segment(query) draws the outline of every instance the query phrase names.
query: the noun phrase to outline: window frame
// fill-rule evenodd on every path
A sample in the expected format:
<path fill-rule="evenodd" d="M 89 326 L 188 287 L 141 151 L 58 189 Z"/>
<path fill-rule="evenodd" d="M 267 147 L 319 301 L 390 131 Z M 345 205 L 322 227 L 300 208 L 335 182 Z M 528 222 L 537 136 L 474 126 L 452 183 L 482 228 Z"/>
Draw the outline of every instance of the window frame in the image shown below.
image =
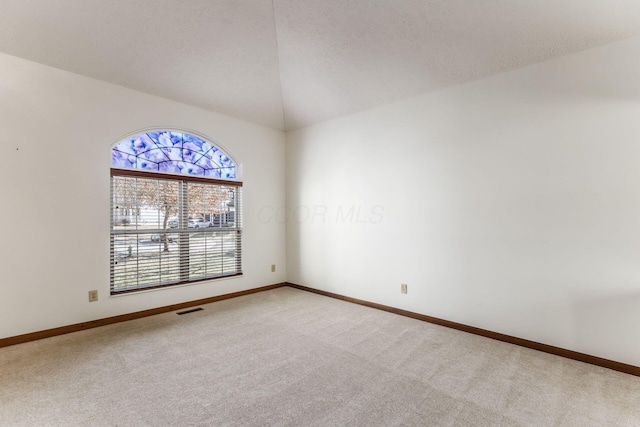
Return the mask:
<path fill-rule="evenodd" d="M 114 168 L 113 166 L 110 170 L 110 287 L 110 295 L 115 296 L 170 287 L 181 286 L 207 281 L 226 279 L 243 275 L 242 250 L 242 236 L 243 232 L 242 221 L 242 215 L 241 190 L 244 182 L 236 180 L 212 178 L 193 175 L 166 173 L 132 169 Z M 114 233 L 113 184 L 113 178 L 118 176 L 136 178 L 179 181 L 181 183 L 198 183 L 237 187 L 235 199 L 235 216 L 236 226 L 226 231 L 235 231 L 238 235 L 236 239 L 236 252 L 237 256 L 236 263 L 236 273 L 202 278 L 182 280 L 182 277 L 176 282 L 145 286 L 115 291 L 114 286 L 115 236 L 121 233 Z M 189 234 L 188 228 L 181 227 L 186 224 L 180 224 L 178 232 Z M 180 205 L 187 202 L 184 200 L 179 200 Z M 184 262 L 180 252 L 180 263 Z M 181 208 L 188 208 L 188 205 Z M 165 228 L 164 232 L 169 233 Z"/>

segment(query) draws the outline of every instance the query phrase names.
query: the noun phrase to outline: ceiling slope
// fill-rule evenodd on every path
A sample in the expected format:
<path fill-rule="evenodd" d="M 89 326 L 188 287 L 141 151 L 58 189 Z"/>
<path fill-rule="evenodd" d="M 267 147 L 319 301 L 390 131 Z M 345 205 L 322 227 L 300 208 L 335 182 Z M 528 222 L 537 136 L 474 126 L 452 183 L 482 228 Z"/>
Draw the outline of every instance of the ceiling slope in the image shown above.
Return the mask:
<path fill-rule="evenodd" d="M 640 1 L 632 0 L 395 0 L 113 0 L 1 0 L 0 5 L 0 51 L 62 69 L 244 119 L 277 129 L 294 129 L 438 89 L 459 84 L 629 37 L 640 32 Z"/>
<path fill-rule="evenodd" d="M 286 124 L 289 129 L 367 109 L 445 87 L 460 84 L 571 53 L 634 35 L 640 31 L 640 1 L 562 0 L 351 0 L 274 0 Z"/>
<path fill-rule="evenodd" d="M 283 129 L 283 115 L 273 13 L 271 0 L 1 0 L 0 5 L 0 51 L 69 71 L 244 119 L 273 128 Z"/>

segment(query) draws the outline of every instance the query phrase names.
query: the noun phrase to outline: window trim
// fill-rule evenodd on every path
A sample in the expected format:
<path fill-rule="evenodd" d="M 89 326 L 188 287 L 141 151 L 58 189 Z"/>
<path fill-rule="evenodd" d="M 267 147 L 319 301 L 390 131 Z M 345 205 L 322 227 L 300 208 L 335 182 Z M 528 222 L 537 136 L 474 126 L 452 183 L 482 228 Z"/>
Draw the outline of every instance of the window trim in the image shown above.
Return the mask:
<path fill-rule="evenodd" d="M 169 180 L 184 182 L 195 182 L 209 184 L 215 184 L 233 187 L 243 188 L 243 182 L 235 180 L 211 178 L 182 174 L 174 174 L 131 169 L 115 168 L 110 168 L 110 182 L 114 176 L 121 176 L 139 178 Z M 112 286 L 114 274 L 114 239 L 112 217 L 113 213 L 110 211 L 110 296 L 114 297 L 127 294 L 165 288 L 195 284 L 200 282 L 227 279 L 244 275 L 241 268 L 240 272 L 233 274 L 190 280 L 181 280 L 176 282 L 147 286 L 140 288 L 119 290 L 115 292 Z M 235 229 L 236 233 L 242 235 L 242 229 L 241 225 Z M 242 236 L 237 244 L 242 246 Z M 242 266 L 242 257 L 239 264 Z M 241 246 L 239 253 L 242 254 Z"/>
<path fill-rule="evenodd" d="M 223 185 L 242 187 L 243 183 L 242 181 L 219 179 L 215 178 L 210 178 L 188 175 L 174 174 L 146 171 L 142 171 L 133 169 L 111 168 L 111 176 L 125 176 L 145 178 L 150 178 L 171 180 L 196 182 L 207 183 L 215 183 Z"/>

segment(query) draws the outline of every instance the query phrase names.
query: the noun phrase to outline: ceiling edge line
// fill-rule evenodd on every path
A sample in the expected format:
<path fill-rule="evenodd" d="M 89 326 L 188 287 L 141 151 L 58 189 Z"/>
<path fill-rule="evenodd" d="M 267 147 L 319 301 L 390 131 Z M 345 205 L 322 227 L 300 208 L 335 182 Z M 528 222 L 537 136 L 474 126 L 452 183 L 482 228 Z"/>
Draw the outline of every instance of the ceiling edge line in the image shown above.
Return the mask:
<path fill-rule="evenodd" d="M 276 51 L 277 59 L 278 75 L 278 79 L 280 91 L 282 115 L 282 128 L 285 133 L 287 130 L 287 124 L 283 93 L 282 74 L 282 70 L 280 60 L 280 52 L 278 40 L 278 27 L 276 22 L 275 11 L 275 7 L 274 0 L 271 0 L 272 10 L 272 15 L 274 30 Z"/>

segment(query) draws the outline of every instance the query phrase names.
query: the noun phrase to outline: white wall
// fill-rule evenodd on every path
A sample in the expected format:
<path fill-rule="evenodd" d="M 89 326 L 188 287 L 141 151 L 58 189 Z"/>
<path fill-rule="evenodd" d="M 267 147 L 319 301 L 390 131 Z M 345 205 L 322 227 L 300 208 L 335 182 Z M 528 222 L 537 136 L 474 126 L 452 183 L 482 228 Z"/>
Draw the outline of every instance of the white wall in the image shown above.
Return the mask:
<path fill-rule="evenodd" d="M 287 202 L 290 219 L 287 225 L 287 281 L 400 308 L 640 366 L 640 139 L 640 41 L 637 37 L 562 58 L 302 129 L 287 134 Z M 408 295 L 400 295 L 400 283 L 408 283 Z"/>
<path fill-rule="evenodd" d="M 262 206 L 285 203 L 285 142 L 283 133 L 235 119 L 80 76 L 9 56 L 0 54 L 0 261 L 2 269 L 0 284 L 0 338 L 272 284 L 285 281 L 285 229 L 282 223 L 261 223 L 258 216 Z M 231 153 L 242 164 L 244 187 L 244 209 L 243 276 L 117 297 L 109 297 L 109 174 L 111 145 L 128 133 L 150 127 L 168 127 L 195 131 L 210 138 Z M 87 291 L 99 289 L 100 301 L 88 303 Z M 278 264 L 278 272 L 271 273 L 270 264 Z"/>

